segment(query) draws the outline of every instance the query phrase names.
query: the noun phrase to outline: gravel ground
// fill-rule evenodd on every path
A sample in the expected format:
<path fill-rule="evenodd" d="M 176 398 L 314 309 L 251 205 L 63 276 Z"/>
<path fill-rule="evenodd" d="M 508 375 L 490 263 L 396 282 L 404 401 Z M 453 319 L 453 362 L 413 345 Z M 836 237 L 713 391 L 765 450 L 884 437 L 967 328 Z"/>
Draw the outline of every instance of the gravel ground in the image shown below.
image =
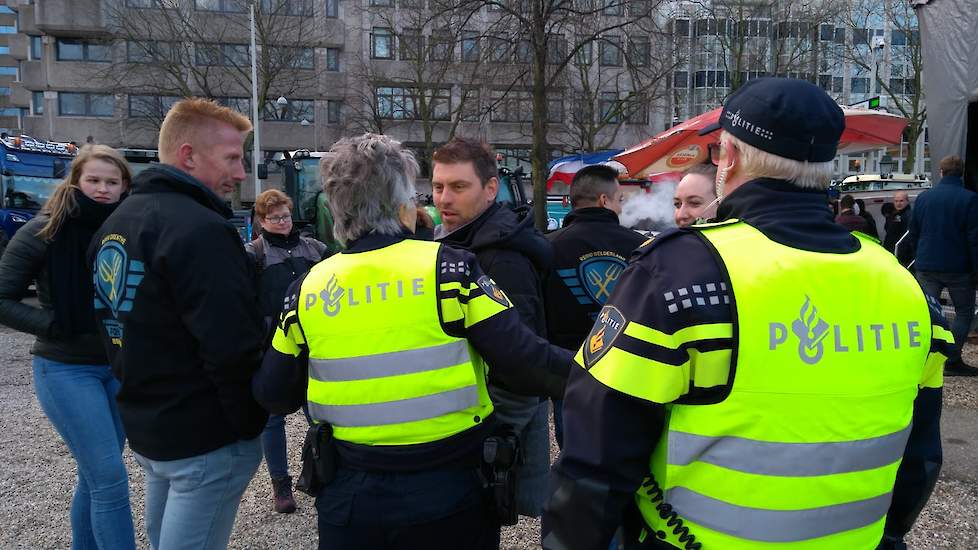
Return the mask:
<path fill-rule="evenodd" d="M 18 333 L 0 332 L 0 467 L 3 471 L 0 485 L 0 549 L 61 549 L 70 547 L 69 509 L 75 473 L 73 460 L 37 405 L 31 384 L 29 347 L 32 338 Z M 293 515 L 276 514 L 271 509 L 269 480 L 263 465 L 243 497 L 230 546 L 236 549 L 310 549 L 316 547 L 315 512 L 311 498 L 298 493 L 299 510 Z M 978 549 L 978 485 L 942 480 L 908 539 L 912 548 Z M 947 406 L 978 408 L 978 379 L 952 379 L 946 382 L 945 401 Z M 539 521 L 527 519 L 503 532 L 503 547 L 509 549 L 539 548 Z M 127 449 L 126 456 L 140 548 L 149 548 L 142 532 L 142 472 Z M 298 472 L 298 454 L 303 428 L 302 415 L 292 415 L 288 425 L 292 472 Z M 978 348 L 971 346 L 965 359 L 978 365 Z"/>

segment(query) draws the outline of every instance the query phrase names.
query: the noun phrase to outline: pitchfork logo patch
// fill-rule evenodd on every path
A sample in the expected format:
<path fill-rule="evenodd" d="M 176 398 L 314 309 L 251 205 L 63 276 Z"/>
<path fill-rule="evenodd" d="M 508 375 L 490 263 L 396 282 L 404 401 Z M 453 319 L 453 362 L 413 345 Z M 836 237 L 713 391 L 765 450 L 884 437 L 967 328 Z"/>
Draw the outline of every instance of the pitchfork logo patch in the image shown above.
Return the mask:
<path fill-rule="evenodd" d="M 562 280 L 581 305 L 595 304 L 604 305 L 612 293 L 621 274 L 627 266 L 626 260 L 608 252 L 587 255 L 577 269 L 566 269 L 558 270 L 558 274 Z"/>
<path fill-rule="evenodd" d="M 106 332 L 113 344 L 121 346 L 123 334 L 123 325 L 118 316 L 133 309 L 133 302 L 137 288 L 143 279 L 145 270 L 143 262 L 129 258 L 124 246 L 125 238 L 120 235 L 112 234 L 104 238 L 95 260 L 93 279 L 95 289 L 94 310 L 109 309 L 113 318 L 102 321 Z"/>

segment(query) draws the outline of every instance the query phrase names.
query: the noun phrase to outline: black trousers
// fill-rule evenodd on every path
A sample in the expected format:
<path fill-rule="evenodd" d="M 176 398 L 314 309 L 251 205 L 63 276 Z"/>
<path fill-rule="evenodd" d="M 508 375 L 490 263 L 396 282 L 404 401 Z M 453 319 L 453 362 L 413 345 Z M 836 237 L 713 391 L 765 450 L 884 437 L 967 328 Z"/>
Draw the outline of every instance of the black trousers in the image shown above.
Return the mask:
<path fill-rule="evenodd" d="M 318 518 L 320 550 L 422 549 L 427 550 L 453 550 L 457 549 L 494 550 L 499 548 L 500 529 L 485 498 L 478 475 L 474 470 L 451 470 L 404 473 L 384 473 L 364 472 L 341 468 L 333 482 L 322 490 L 316 500 Z"/>

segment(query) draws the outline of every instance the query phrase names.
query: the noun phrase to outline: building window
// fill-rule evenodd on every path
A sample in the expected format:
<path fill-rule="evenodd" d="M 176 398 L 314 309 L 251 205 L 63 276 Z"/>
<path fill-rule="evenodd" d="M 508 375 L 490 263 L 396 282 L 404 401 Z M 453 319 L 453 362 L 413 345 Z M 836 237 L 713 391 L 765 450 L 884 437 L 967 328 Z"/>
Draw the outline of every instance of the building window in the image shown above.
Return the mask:
<path fill-rule="evenodd" d="M 531 122 L 533 113 L 531 92 L 526 90 L 492 90 L 491 97 L 493 108 L 491 114 L 491 121 L 496 122 Z"/>
<path fill-rule="evenodd" d="M 203 43 L 195 45 L 195 60 L 197 65 L 202 66 L 225 66 L 244 67 L 250 64 L 249 46 L 245 44 L 213 44 Z"/>
<path fill-rule="evenodd" d="M 32 60 L 38 60 L 42 59 L 43 51 L 42 36 L 30 36 L 30 40 L 29 57 Z"/>
<path fill-rule="evenodd" d="M 462 51 L 462 62 L 478 62 L 480 58 L 480 33 L 477 31 L 462 31 L 462 41 L 461 45 Z"/>
<path fill-rule="evenodd" d="M 646 125 L 648 122 L 649 111 L 648 100 L 640 94 L 634 94 L 631 99 L 626 102 L 625 109 L 626 124 L 642 125 Z"/>
<path fill-rule="evenodd" d="M 326 70 L 332 72 L 336 72 L 340 71 L 340 48 L 326 48 Z"/>
<path fill-rule="evenodd" d="M 248 116 L 251 116 L 251 102 L 250 98 L 242 97 L 220 97 L 215 99 L 218 103 Z"/>
<path fill-rule="evenodd" d="M 675 88 L 684 89 L 688 88 L 688 73 L 685 71 L 675 71 L 673 74 L 673 87 Z"/>
<path fill-rule="evenodd" d="M 420 9 L 424 7 L 424 0 L 399 0 L 398 5 L 403 8 L 409 8 Z"/>
<path fill-rule="evenodd" d="M 422 59 L 423 53 L 423 38 L 421 34 L 421 29 L 415 28 L 405 28 L 399 38 L 400 54 L 400 59 L 415 61 Z"/>
<path fill-rule="evenodd" d="M 0 87 L 0 96 L 9 96 L 12 90 L 8 87 Z"/>
<path fill-rule="evenodd" d="M 59 116 L 68 116 L 111 117 L 114 115 L 115 103 L 115 97 L 111 94 L 80 93 L 70 92 L 59 92 L 58 96 L 59 102 Z"/>
<path fill-rule="evenodd" d="M 327 122 L 331 124 L 337 124 L 341 122 L 341 118 L 342 100 L 327 100 Z"/>
<path fill-rule="evenodd" d="M 477 88 L 463 88 L 462 93 L 461 120 L 468 122 L 478 122 L 481 118 L 480 90 Z"/>
<path fill-rule="evenodd" d="M 17 32 L 17 26 L 0 25 L 0 34 L 16 34 Z"/>
<path fill-rule="evenodd" d="M 564 119 L 564 105 L 562 93 L 555 93 L 547 94 L 547 122 L 552 123 L 561 123 Z"/>
<path fill-rule="evenodd" d="M 447 28 L 433 29 L 430 39 L 430 57 L 431 61 L 453 61 L 454 44 L 451 37 L 451 33 Z"/>
<path fill-rule="evenodd" d="M 382 118 L 405 120 L 416 119 L 415 94 L 413 88 L 397 87 L 379 87 L 375 90 L 378 115 Z"/>
<path fill-rule="evenodd" d="M 125 5 L 130 8 L 156 8 L 175 9 L 179 7 L 180 0 L 126 0 Z"/>
<path fill-rule="evenodd" d="M 16 81 L 20 78 L 16 78 L 19 72 L 17 67 L 8 67 L 4 67 L 0 67 L 0 76 L 14 76 Z"/>
<path fill-rule="evenodd" d="M 623 0 L 603 0 L 603 7 L 602 12 L 604 15 L 615 16 L 619 16 L 623 14 Z"/>
<path fill-rule="evenodd" d="M 275 15 L 304 16 L 312 16 L 314 13 L 312 0 L 261 0 L 261 11 L 266 14 Z"/>
<path fill-rule="evenodd" d="M 690 33 L 690 21 L 687 19 L 674 19 L 673 22 L 673 34 L 679 36 L 685 37 L 689 37 Z"/>
<path fill-rule="evenodd" d="M 394 7 L 394 0 L 370 0 L 370 5 L 377 7 Z"/>
<path fill-rule="evenodd" d="M 325 0 L 325 16 L 329 18 L 338 18 L 338 6 L 339 0 Z"/>
<path fill-rule="evenodd" d="M 616 124 L 622 122 L 622 110 L 620 101 L 619 101 L 617 92 L 601 92 L 599 100 L 599 111 L 602 123 Z"/>
<path fill-rule="evenodd" d="M 592 64 L 593 60 L 592 42 L 585 42 L 578 50 L 576 56 L 576 61 L 578 65 L 588 66 Z"/>
<path fill-rule="evenodd" d="M 243 13 L 247 11 L 247 0 L 195 0 L 195 6 L 198 11 L 210 11 L 232 13 Z"/>
<path fill-rule="evenodd" d="M 516 51 L 516 62 L 519 63 L 528 64 L 533 62 L 534 54 L 531 41 L 527 38 L 522 38 L 517 42 Z"/>
<path fill-rule="evenodd" d="M 487 61 L 493 63 L 504 63 L 508 61 L 511 52 L 509 41 L 503 38 L 497 37 L 487 37 Z"/>
<path fill-rule="evenodd" d="M 567 42 L 563 35 L 559 34 L 549 34 L 547 38 L 547 64 L 557 65 L 563 62 L 567 55 Z"/>
<path fill-rule="evenodd" d="M 151 118 L 162 119 L 169 110 L 180 98 L 175 96 L 141 95 L 129 95 L 128 115 L 132 118 Z"/>
<path fill-rule="evenodd" d="M 32 96 L 31 107 L 33 115 L 43 115 L 44 111 L 44 91 L 33 91 Z"/>
<path fill-rule="evenodd" d="M 851 92 L 854 94 L 865 94 L 869 93 L 869 79 L 865 77 L 853 77 L 851 80 Z"/>
<path fill-rule="evenodd" d="M 301 100 L 303 99 L 290 100 L 283 108 L 278 105 L 276 100 L 266 100 L 262 116 L 263 120 L 274 121 L 299 122 L 304 120 L 310 123 L 315 122 L 315 105 L 313 100 Z"/>
<path fill-rule="evenodd" d="M 650 64 L 650 39 L 646 36 L 637 36 L 629 39 L 629 61 L 632 66 L 637 67 L 648 67 Z"/>
<path fill-rule="evenodd" d="M 608 36 L 602 38 L 599 43 L 599 66 L 621 66 L 622 62 L 621 39 L 617 36 Z"/>
<path fill-rule="evenodd" d="M 373 28 L 371 35 L 371 57 L 375 59 L 394 59 L 394 35 L 391 29 L 387 28 Z"/>
<path fill-rule="evenodd" d="M 312 48 L 302 48 L 272 47 L 270 50 L 271 55 L 275 58 L 276 64 L 289 67 L 293 69 L 302 69 L 311 70 L 315 68 L 315 50 Z"/>
<path fill-rule="evenodd" d="M 174 44 L 170 42 L 154 41 L 127 41 L 127 61 L 131 63 L 149 63 L 165 61 L 170 61 L 174 59 Z"/>
<path fill-rule="evenodd" d="M 111 50 L 110 45 L 71 39 L 58 39 L 56 43 L 57 61 L 111 62 Z"/>

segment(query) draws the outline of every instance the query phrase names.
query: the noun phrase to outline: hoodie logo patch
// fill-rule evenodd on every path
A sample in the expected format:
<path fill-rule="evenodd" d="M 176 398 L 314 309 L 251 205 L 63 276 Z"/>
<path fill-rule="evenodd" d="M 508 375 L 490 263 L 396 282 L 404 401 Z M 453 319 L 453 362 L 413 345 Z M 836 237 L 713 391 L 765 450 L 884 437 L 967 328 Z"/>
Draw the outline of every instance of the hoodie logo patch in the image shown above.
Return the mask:
<path fill-rule="evenodd" d="M 477 283 L 481 289 L 485 292 L 485 294 L 498 303 L 507 308 L 511 306 L 511 303 L 506 295 L 491 278 L 485 275 L 481 275 L 477 281 Z"/>
<path fill-rule="evenodd" d="M 144 276 L 145 268 L 143 262 L 130 259 L 124 247 L 125 239 L 119 235 L 112 234 L 104 237 L 93 267 L 93 281 L 95 289 L 94 310 L 109 309 L 113 318 L 104 320 L 103 324 L 112 343 L 121 347 L 123 332 L 123 327 L 118 314 L 131 311 L 137 288 Z"/>
<path fill-rule="evenodd" d="M 565 269 L 557 270 L 558 275 L 570 291 L 581 305 L 589 305 L 593 304 L 604 305 L 615 288 L 618 278 L 627 266 L 625 260 L 610 252 L 596 252 L 584 257 L 577 269 Z"/>

